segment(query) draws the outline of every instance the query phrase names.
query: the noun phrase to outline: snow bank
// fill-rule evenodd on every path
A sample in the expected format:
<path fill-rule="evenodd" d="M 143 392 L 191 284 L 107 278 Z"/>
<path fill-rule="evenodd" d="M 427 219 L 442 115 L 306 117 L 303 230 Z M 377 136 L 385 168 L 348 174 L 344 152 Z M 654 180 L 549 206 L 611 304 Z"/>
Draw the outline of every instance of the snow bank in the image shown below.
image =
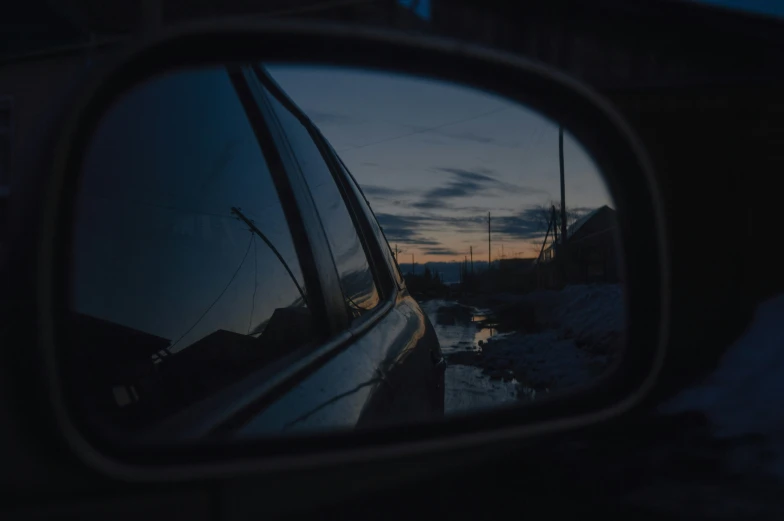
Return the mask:
<path fill-rule="evenodd" d="M 525 387 L 538 391 L 554 391 L 584 385 L 596 379 L 604 370 L 607 364 L 607 356 L 590 354 L 576 346 L 574 340 L 566 338 L 556 330 L 549 330 L 539 333 L 516 333 L 503 337 L 489 339 L 483 350 L 484 365 L 491 378 L 507 378 L 513 375 Z"/>
<path fill-rule="evenodd" d="M 515 380 L 507 381 L 493 381 L 483 374 L 482 368 L 466 365 L 448 365 L 445 376 L 445 414 L 463 413 L 517 403 L 518 389 L 518 384 Z"/>
<path fill-rule="evenodd" d="M 686 390 L 659 406 L 659 412 L 668 415 L 702 413 L 710 423 L 706 435 L 693 435 L 694 427 L 676 420 L 672 424 L 680 432 L 663 435 L 658 461 L 666 461 L 661 468 L 669 471 L 657 476 L 648 470 L 649 485 L 626 497 L 623 501 L 672 513 L 682 518 L 739 519 L 784 519 L 784 511 L 781 500 L 781 481 L 784 477 L 784 417 L 781 413 L 784 405 L 784 294 L 759 305 L 747 329 L 725 353 L 715 371 L 699 384 Z M 672 472 L 674 465 L 681 465 L 682 471 Z M 702 471 L 697 464 L 702 461 Z"/>
<path fill-rule="evenodd" d="M 526 301 L 535 306 L 537 321 L 545 327 L 558 329 L 571 332 L 577 337 L 602 335 L 611 332 L 621 332 L 624 327 L 622 287 L 618 284 L 570 285 L 559 291 L 536 291 L 527 295 Z"/>
<path fill-rule="evenodd" d="M 560 291 L 538 291 L 527 294 L 504 313 L 511 326 L 519 320 L 522 330 L 502 337 L 491 338 L 483 348 L 483 365 L 492 378 L 509 378 L 512 374 L 523 386 L 539 391 L 553 391 L 587 385 L 604 373 L 619 345 L 620 335 L 624 328 L 622 291 L 620 286 L 615 284 L 571 285 Z"/>
<path fill-rule="evenodd" d="M 747 434 L 761 434 L 784 446 L 784 355 L 784 294 L 765 302 L 759 306 L 748 329 L 725 354 L 718 367 L 701 385 L 686 390 L 661 406 L 660 412 L 671 413 L 695 410 L 704 413 L 714 426 L 716 436 L 731 437 Z"/>
<path fill-rule="evenodd" d="M 505 403 L 511 400 L 534 400 L 539 395 L 590 384 L 606 371 L 624 326 L 622 293 L 619 285 L 594 284 L 571 286 L 559 291 L 537 291 L 525 295 L 497 294 L 474 303 L 489 306 L 487 310 L 441 300 L 425 302 L 421 305 L 433 323 L 447 361 L 446 390 L 447 409 L 451 412 Z M 493 327 L 484 327 L 474 320 L 488 316 Z M 495 331 L 496 323 L 501 331 Z"/>

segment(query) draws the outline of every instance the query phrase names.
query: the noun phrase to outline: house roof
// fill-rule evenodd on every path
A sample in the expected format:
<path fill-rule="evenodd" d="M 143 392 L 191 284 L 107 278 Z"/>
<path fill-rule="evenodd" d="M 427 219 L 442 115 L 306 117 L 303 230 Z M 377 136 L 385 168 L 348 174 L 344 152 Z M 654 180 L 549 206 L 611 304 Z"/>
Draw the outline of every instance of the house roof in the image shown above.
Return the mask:
<path fill-rule="evenodd" d="M 610 211 L 614 213 L 616 211 L 607 205 L 604 205 L 587 213 L 581 217 L 570 226 L 567 231 L 567 237 L 570 238 L 574 236 L 578 231 L 599 214 L 606 211 Z M 554 244 L 560 243 L 563 238 L 559 236 L 558 241 L 553 241 L 543 252 L 551 250 Z M 538 257 L 535 262 L 539 261 Z"/>
<path fill-rule="evenodd" d="M 611 211 L 614 213 L 613 209 L 606 205 L 604 205 L 586 214 L 573 223 L 571 227 L 567 231 L 568 237 L 570 237 L 577 233 L 584 225 L 592 219 L 598 214 L 606 209 Z"/>

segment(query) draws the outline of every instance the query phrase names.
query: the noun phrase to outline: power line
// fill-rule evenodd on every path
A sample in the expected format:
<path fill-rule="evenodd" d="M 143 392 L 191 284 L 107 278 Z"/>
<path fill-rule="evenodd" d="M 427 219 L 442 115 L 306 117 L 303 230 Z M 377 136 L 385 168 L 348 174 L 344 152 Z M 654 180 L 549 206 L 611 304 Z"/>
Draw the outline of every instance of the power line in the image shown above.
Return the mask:
<path fill-rule="evenodd" d="M 249 226 L 251 232 L 257 234 L 265 243 L 282 264 L 294 284 L 299 292 L 306 306 L 308 305 L 308 301 L 304 291 L 297 280 L 290 268 L 278 250 L 266 236 L 261 231 L 255 224 L 255 223 L 247 218 L 238 207 L 232 207 L 231 209 L 232 213 L 236 215 Z"/>
<path fill-rule="evenodd" d="M 373 146 L 378 144 L 428 132 L 434 130 L 445 127 L 454 125 L 473 120 L 504 110 L 508 107 L 502 107 L 467 118 L 442 124 L 435 126 L 392 137 L 361 145 L 346 148 L 337 152 L 341 153 L 352 150 Z"/>
<path fill-rule="evenodd" d="M 218 296 L 187 331 L 180 336 L 172 345 L 167 348 L 169 351 L 194 329 L 197 325 L 215 305 L 225 293 L 236 277 L 245 261 L 250 250 L 250 248 L 253 243 L 253 233 L 252 233 L 245 253 L 240 264 L 225 287 Z"/>

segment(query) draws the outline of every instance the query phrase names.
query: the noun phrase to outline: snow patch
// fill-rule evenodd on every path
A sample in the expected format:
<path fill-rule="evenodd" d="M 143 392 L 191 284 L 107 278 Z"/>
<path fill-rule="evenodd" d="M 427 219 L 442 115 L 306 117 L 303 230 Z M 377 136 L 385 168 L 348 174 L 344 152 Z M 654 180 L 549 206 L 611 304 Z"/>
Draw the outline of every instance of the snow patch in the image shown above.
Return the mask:
<path fill-rule="evenodd" d="M 625 328 L 622 287 L 618 284 L 570 285 L 559 291 L 548 290 L 532 292 L 523 300 L 532 303 L 535 307 L 537 321 L 546 327 L 573 333 L 577 337 L 595 337 L 610 333 L 619 333 Z"/>
<path fill-rule="evenodd" d="M 605 373 L 617 349 L 624 326 L 622 288 L 615 284 L 572 285 L 560 291 L 537 291 L 523 295 L 501 294 L 492 295 L 487 300 L 493 309 L 467 306 L 446 300 L 425 301 L 420 304 L 434 326 L 448 364 L 446 373 L 445 396 L 447 413 L 492 407 L 515 401 L 532 401 L 545 394 L 588 385 Z M 482 327 L 481 319 L 490 318 L 494 327 Z M 494 328 L 497 321 L 498 327 L 505 323 L 501 333 Z"/>
<path fill-rule="evenodd" d="M 448 365 L 445 376 L 445 414 L 465 413 L 472 411 L 497 407 L 501 405 L 517 403 L 518 383 L 514 380 L 508 382 L 502 381 L 492 381 L 483 373 L 481 368 L 464 365 Z"/>
<path fill-rule="evenodd" d="M 510 370 L 521 379 L 524 386 L 538 391 L 553 390 L 560 390 L 588 384 L 602 374 L 607 365 L 607 357 L 588 353 L 576 346 L 573 339 L 563 337 L 559 331 L 548 330 L 541 333 L 529 334 L 517 333 L 501 339 L 491 339 L 484 348 L 487 368 L 491 376 L 498 377 L 505 371 Z"/>
<path fill-rule="evenodd" d="M 512 326 L 519 321 L 522 330 L 491 338 L 483 345 L 481 360 L 475 361 L 494 379 L 507 379 L 513 374 L 522 384 L 521 399 L 535 400 L 536 392 L 553 392 L 588 385 L 604 374 L 621 346 L 621 337 L 624 327 L 622 287 L 617 284 L 570 285 L 561 291 L 547 290 L 536 291 L 519 297 L 514 301 L 507 300 L 506 306 L 500 311 L 502 321 Z"/>
<path fill-rule="evenodd" d="M 687 389 L 660 407 L 660 413 L 671 414 L 687 411 L 699 411 L 705 414 L 713 426 L 715 436 L 725 438 L 754 434 L 762 435 L 774 445 L 777 454 L 775 471 L 780 477 L 784 477 L 784 416 L 781 412 L 784 405 L 784 305 L 784 294 L 760 304 L 748 329 L 730 348 L 722 358 L 717 369 L 700 385 Z"/>

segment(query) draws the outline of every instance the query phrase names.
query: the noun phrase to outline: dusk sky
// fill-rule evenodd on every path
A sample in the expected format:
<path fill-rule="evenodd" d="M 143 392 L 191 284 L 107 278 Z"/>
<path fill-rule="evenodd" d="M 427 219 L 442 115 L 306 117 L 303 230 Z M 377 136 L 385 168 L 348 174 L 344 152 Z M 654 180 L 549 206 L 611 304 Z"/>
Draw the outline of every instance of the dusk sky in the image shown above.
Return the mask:
<path fill-rule="evenodd" d="M 493 260 L 500 258 L 502 249 L 506 257 L 535 257 L 544 234 L 536 208 L 559 199 L 558 126 L 523 105 L 467 87 L 408 76 L 340 68 L 270 65 L 266 68 L 286 92 L 315 123 L 342 158 L 364 190 L 394 249 L 396 243 L 401 251 L 401 262 L 407 262 L 413 252 L 417 263 L 462 260 L 472 245 L 475 260 L 487 260 L 487 212 L 492 212 Z M 566 131 L 564 139 L 567 207 L 584 212 L 606 204 L 614 208 L 600 174 L 586 153 Z"/>

